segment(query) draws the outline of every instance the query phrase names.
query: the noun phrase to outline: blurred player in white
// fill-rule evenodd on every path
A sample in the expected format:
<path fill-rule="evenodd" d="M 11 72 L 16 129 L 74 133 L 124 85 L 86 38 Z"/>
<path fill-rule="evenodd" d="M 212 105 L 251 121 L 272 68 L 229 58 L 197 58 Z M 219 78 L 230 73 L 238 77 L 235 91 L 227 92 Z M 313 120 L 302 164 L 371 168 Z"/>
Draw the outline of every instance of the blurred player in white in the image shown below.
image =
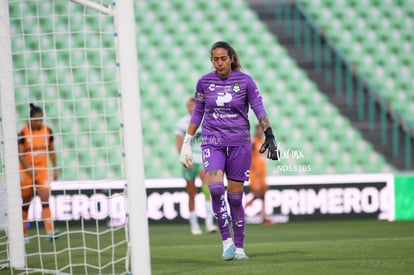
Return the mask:
<path fill-rule="evenodd" d="M 198 218 L 195 209 L 195 198 L 197 191 L 195 180 L 198 175 L 203 183 L 201 189 L 205 197 L 205 207 L 206 213 L 205 224 L 207 232 L 213 232 L 217 230 L 217 228 L 214 224 L 214 219 L 211 202 L 209 190 L 205 182 L 205 176 L 202 164 L 202 158 L 200 145 L 201 143 L 201 133 L 199 130 L 196 134 L 193 140 L 192 145 L 194 160 L 192 167 L 187 168 L 183 166 L 182 171 L 183 178 L 186 180 L 186 190 L 189 197 L 189 201 L 188 205 L 190 214 L 189 220 L 191 228 L 191 233 L 194 235 L 198 235 L 203 234 L 198 222 Z M 194 109 L 195 102 L 193 98 L 189 98 L 186 103 L 188 114 L 179 119 L 177 124 L 175 133 L 176 135 L 176 146 L 179 153 L 181 149 L 186 132 L 191 119 L 191 115 Z"/>

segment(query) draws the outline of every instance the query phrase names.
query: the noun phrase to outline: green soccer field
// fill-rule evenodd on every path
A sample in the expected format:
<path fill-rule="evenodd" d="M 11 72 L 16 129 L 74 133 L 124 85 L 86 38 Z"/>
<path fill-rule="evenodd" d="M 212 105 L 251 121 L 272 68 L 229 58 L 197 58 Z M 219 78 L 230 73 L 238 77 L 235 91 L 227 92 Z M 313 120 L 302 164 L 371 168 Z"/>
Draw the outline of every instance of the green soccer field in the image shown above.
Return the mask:
<path fill-rule="evenodd" d="M 247 261 L 230 261 L 226 262 L 221 260 L 221 245 L 218 233 L 206 234 L 199 236 L 194 236 L 190 234 L 188 225 L 150 225 L 150 239 L 152 274 L 293 274 L 413 274 L 414 266 L 414 221 L 404 222 L 368 221 L 340 221 L 336 222 L 310 222 L 269 225 L 246 225 L 245 251 L 252 258 Z M 61 267 L 69 264 L 67 258 L 71 259 L 73 265 L 84 261 L 86 256 L 88 262 L 95 264 L 99 260 L 106 264 L 114 254 L 115 258 L 125 255 L 126 245 L 124 244 L 113 250 L 98 253 L 91 250 L 85 253 L 82 249 L 71 251 L 70 258 L 65 250 L 59 257 L 58 266 Z M 95 236 L 89 235 L 86 239 L 88 246 L 92 248 L 104 247 L 110 244 L 112 237 L 121 241 L 124 235 L 123 230 L 118 230 L 115 234 L 109 233 L 103 235 L 100 239 L 101 243 L 97 243 Z M 81 247 L 84 241 L 78 233 L 71 233 L 71 247 Z M 125 270 L 125 263 L 120 261 L 115 270 L 107 269 L 100 272 L 107 274 L 118 274 Z M 72 274 L 98 274 L 92 269 L 74 268 Z M 64 248 L 67 244 L 64 236 L 55 242 L 58 249 Z M 46 252 L 52 250 L 46 243 L 42 243 L 42 250 Z M 36 257 L 32 257 L 30 261 L 33 268 L 38 264 Z M 36 244 L 31 243 L 27 248 L 28 252 L 36 248 Z M 10 274 L 10 270 L 2 269 L 0 274 Z M 57 263 L 45 261 L 52 266 Z"/>
<path fill-rule="evenodd" d="M 279 224 L 275 225 L 246 225 L 245 251 L 252 258 L 248 261 L 235 261 L 225 262 L 221 260 L 221 247 L 218 233 L 212 235 L 190 236 L 186 226 L 151 226 L 151 249 L 153 274 L 414 274 L 414 222 L 356 221 L 343 222 L 322 222 Z"/>

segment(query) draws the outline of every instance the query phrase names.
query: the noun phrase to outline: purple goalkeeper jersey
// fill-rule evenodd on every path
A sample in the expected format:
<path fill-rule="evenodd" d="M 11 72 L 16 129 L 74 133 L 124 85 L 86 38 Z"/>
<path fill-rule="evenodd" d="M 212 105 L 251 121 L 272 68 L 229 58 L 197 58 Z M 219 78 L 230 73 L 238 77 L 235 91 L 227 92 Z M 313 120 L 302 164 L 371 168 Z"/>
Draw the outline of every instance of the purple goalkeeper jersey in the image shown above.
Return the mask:
<path fill-rule="evenodd" d="M 266 115 L 261 96 L 258 88 L 252 77 L 245 73 L 238 71 L 233 71 L 227 79 L 221 79 L 214 71 L 202 76 L 199 80 L 196 87 L 195 98 L 196 105 L 191 119 L 191 123 L 199 125 L 202 120 L 202 145 L 211 145 L 234 146 L 251 143 L 250 134 L 250 126 L 248 117 L 249 105 L 253 110 L 257 118 L 261 117 Z"/>

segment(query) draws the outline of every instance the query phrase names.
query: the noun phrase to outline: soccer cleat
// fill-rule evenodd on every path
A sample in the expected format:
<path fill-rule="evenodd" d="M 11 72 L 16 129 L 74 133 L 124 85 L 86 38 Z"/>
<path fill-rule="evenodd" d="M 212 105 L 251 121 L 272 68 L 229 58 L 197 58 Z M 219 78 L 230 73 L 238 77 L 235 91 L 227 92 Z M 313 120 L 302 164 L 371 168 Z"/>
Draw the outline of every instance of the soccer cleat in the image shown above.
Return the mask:
<path fill-rule="evenodd" d="M 231 238 L 227 239 L 228 240 L 223 241 L 223 250 L 222 259 L 226 261 L 231 260 L 234 258 L 235 252 L 235 247 L 233 242 Z"/>
<path fill-rule="evenodd" d="M 200 235 L 202 234 L 202 230 L 200 228 L 198 224 L 194 225 L 191 226 L 191 231 L 192 235 Z"/>
<path fill-rule="evenodd" d="M 206 224 L 206 231 L 210 233 L 215 232 L 219 229 L 213 224 Z"/>
<path fill-rule="evenodd" d="M 235 251 L 234 256 L 234 260 L 248 260 L 250 259 L 245 253 L 243 248 L 236 248 Z"/>
<path fill-rule="evenodd" d="M 56 229 L 54 230 L 47 235 L 46 239 L 48 242 L 52 242 L 54 240 L 58 239 L 60 236 L 59 237 L 60 231 Z"/>
<path fill-rule="evenodd" d="M 244 253 L 235 253 L 234 256 L 233 260 L 234 259 L 235 260 L 249 260 L 250 258 Z"/>

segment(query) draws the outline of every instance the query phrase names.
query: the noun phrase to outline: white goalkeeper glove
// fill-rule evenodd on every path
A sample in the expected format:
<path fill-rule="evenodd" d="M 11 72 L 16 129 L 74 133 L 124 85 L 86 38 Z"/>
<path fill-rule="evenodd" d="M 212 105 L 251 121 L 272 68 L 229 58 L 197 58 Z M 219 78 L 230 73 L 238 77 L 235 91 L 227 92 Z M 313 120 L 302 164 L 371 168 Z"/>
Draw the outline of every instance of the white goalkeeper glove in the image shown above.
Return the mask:
<path fill-rule="evenodd" d="M 191 142 L 194 136 L 191 135 L 187 133 L 184 138 L 180 154 L 180 162 L 184 164 L 185 167 L 190 168 L 193 166 L 193 158 L 191 146 Z"/>

